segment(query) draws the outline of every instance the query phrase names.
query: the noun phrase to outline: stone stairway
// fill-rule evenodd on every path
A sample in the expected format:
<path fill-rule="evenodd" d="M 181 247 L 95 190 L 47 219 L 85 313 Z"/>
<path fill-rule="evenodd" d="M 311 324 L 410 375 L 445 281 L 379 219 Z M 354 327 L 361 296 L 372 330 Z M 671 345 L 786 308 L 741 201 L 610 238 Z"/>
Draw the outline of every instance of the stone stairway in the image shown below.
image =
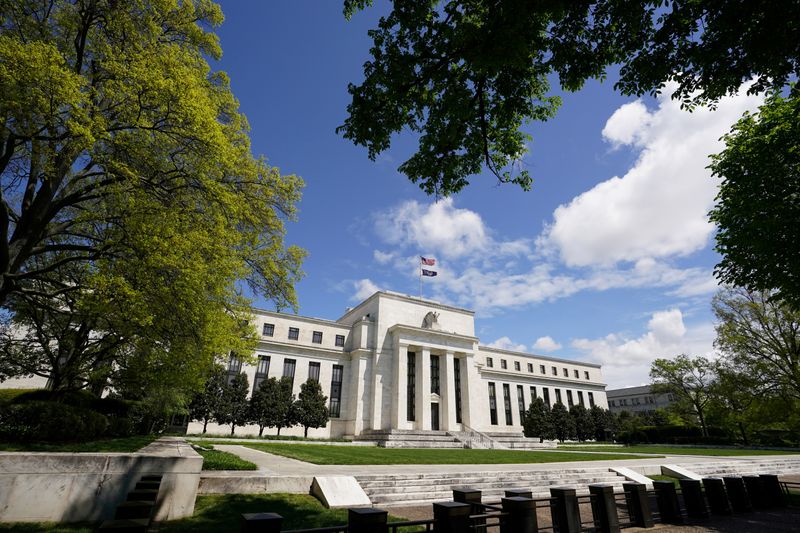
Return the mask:
<path fill-rule="evenodd" d="M 501 433 L 491 432 L 485 434 L 507 449 L 527 450 L 549 448 L 557 448 L 556 441 L 546 441 L 540 443 L 538 438 L 528 438 L 521 434 Z"/>
<path fill-rule="evenodd" d="M 784 475 L 795 475 L 800 474 L 800 455 L 795 458 L 773 458 L 767 457 L 743 460 L 738 459 L 727 461 L 711 461 L 691 463 L 680 463 L 681 467 L 705 477 L 717 477 L 729 475 L 771 474 Z"/>
<path fill-rule="evenodd" d="M 354 439 L 358 441 L 375 441 L 379 447 L 392 448 L 463 448 L 464 444 L 456 438 L 444 431 L 399 430 L 395 429 L 389 430 L 366 430 Z"/>
<path fill-rule="evenodd" d="M 499 501 L 506 489 L 528 489 L 532 491 L 534 498 L 550 497 L 549 489 L 553 486 L 575 486 L 580 494 L 588 493 L 587 485 L 593 483 L 612 483 L 616 491 L 621 491 L 625 478 L 614 473 L 605 468 L 566 468 L 557 470 L 520 472 L 516 471 L 489 471 L 481 472 L 360 475 L 355 477 L 374 505 L 382 506 L 413 505 L 421 505 L 439 501 L 452 500 L 452 488 L 467 487 L 482 490 L 484 502 Z"/>

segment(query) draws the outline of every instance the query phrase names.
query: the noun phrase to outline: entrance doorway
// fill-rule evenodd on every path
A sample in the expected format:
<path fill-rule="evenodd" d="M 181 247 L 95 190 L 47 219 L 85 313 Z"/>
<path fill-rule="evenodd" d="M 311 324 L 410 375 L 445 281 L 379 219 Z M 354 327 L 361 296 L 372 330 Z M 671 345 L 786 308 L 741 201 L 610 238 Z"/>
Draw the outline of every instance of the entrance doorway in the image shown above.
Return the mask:
<path fill-rule="evenodd" d="M 440 430 L 439 415 L 439 403 L 431 403 L 431 430 Z"/>

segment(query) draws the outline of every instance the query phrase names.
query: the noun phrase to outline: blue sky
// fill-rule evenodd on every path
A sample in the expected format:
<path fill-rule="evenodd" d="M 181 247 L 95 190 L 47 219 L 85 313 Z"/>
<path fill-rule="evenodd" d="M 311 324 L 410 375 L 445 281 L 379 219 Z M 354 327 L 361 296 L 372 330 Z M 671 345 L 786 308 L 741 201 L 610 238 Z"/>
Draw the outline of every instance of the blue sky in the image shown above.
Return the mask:
<path fill-rule="evenodd" d="M 705 217 L 713 202 L 717 185 L 705 168 L 708 154 L 720 151 L 719 138 L 742 113 L 759 105 L 756 97 L 737 96 L 721 101 L 718 111 L 683 112 L 669 99 L 623 97 L 613 91 L 613 74 L 605 83 L 589 82 L 581 92 L 562 94 L 563 106 L 554 120 L 527 126 L 534 139 L 524 162 L 536 181 L 530 193 L 511 185 L 500 186 L 490 175 L 475 176 L 465 192 L 437 203 L 395 170 L 415 149 L 412 135 L 398 134 L 389 150 L 372 163 L 364 150 L 334 133 L 345 118 L 348 82 L 359 83 L 371 42 L 366 34 L 386 7 L 384 3 L 345 22 L 339 1 L 299 0 L 260 2 L 221 1 L 226 20 L 219 30 L 224 58 L 213 66 L 230 74 L 233 89 L 252 128 L 253 152 L 264 155 L 285 174 L 300 174 L 306 183 L 298 221 L 289 225 L 287 241 L 304 247 L 309 253 L 298 289 L 300 314 L 332 319 L 377 288 L 418 295 L 418 255 L 436 257 L 439 277 L 424 280 L 424 296 L 476 310 L 476 331 L 483 343 L 540 354 L 599 362 L 610 387 L 646 384 L 650 361 L 683 353 L 711 354 L 714 335 L 710 299 L 717 287 L 711 272 L 718 258 L 713 251 L 713 229 Z"/>

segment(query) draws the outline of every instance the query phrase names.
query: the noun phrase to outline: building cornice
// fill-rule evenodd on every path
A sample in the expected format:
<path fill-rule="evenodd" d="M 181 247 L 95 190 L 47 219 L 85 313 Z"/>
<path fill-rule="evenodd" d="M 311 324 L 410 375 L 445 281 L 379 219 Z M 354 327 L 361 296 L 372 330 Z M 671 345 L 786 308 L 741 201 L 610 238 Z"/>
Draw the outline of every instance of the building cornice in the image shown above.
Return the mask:
<path fill-rule="evenodd" d="M 580 386 L 597 388 L 604 391 L 607 384 L 600 382 L 576 380 L 571 378 L 563 378 L 532 374 L 527 374 L 523 372 L 519 372 L 487 367 L 484 365 L 478 370 L 482 374 L 490 374 L 497 377 L 497 379 L 505 381 L 518 381 L 522 379 L 527 380 L 541 382 L 548 384 L 555 384 L 563 386 Z"/>
<path fill-rule="evenodd" d="M 317 356 L 324 356 L 338 358 L 349 353 L 341 349 L 334 349 L 300 343 L 289 343 L 273 341 L 268 341 L 260 340 L 256 349 L 262 351 L 271 351 L 283 353 L 294 353 L 300 351 L 313 354 Z"/>
<path fill-rule="evenodd" d="M 431 300 L 411 296 L 389 291 L 379 291 L 374 293 L 369 297 L 351 309 L 345 312 L 337 321 L 342 321 L 354 314 L 357 314 L 358 310 L 375 299 L 382 297 L 399 301 L 403 301 L 425 306 L 436 309 L 455 312 L 474 316 L 474 311 L 445 304 Z"/>
<path fill-rule="evenodd" d="M 252 308 L 255 314 L 270 317 L 287 319 L 298 320 L 310 323 L 314 323 L 322 325 L 339 327 L 344 330 L 349 330 L 350 326 L 336 321 L 318 318 L 272 311 L 256 308 Z"/>
<path fill-rule="evenodd" d="M 583 362 L 574 360 L 541 355 L 524 352 L 515 351 L 492 347 L 484 345 L 479 345 L 478 350 L 480 352 L 487 352 L 533 359 L 533 358 L 546 361 L 571 364 L 595 368 L 601 368 L 601 364 Z"/>
<path fill-rule="evenodd" d="M 450 332 L 400 324 L 395 324 L 387 329 L 387 332 L 392 334 L 396 333 L 409 333 L 417 335 L 448 339 L 475 344 L 474 343 L 478 341 L 477 337 Z M 409 341 L 400 341 L 404 344 L 409 344 Z"/>

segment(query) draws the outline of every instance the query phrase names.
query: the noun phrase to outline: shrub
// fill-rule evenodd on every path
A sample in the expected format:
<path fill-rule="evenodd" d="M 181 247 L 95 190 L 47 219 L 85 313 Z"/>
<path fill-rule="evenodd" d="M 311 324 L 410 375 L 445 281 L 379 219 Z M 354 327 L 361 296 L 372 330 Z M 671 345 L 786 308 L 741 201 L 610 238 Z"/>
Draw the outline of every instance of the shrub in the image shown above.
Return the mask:
<path fill-rule="evenodd" d="M 0 438 L 7 440 L 28 442 L 32 441 L 49 442 L 79 441 L 96 439 L 105 432 L 109 424 L 108 419 L 103 415 L 88 409 L 51 401 L 30 401 L 8 404 L 0 407 Z"/>

